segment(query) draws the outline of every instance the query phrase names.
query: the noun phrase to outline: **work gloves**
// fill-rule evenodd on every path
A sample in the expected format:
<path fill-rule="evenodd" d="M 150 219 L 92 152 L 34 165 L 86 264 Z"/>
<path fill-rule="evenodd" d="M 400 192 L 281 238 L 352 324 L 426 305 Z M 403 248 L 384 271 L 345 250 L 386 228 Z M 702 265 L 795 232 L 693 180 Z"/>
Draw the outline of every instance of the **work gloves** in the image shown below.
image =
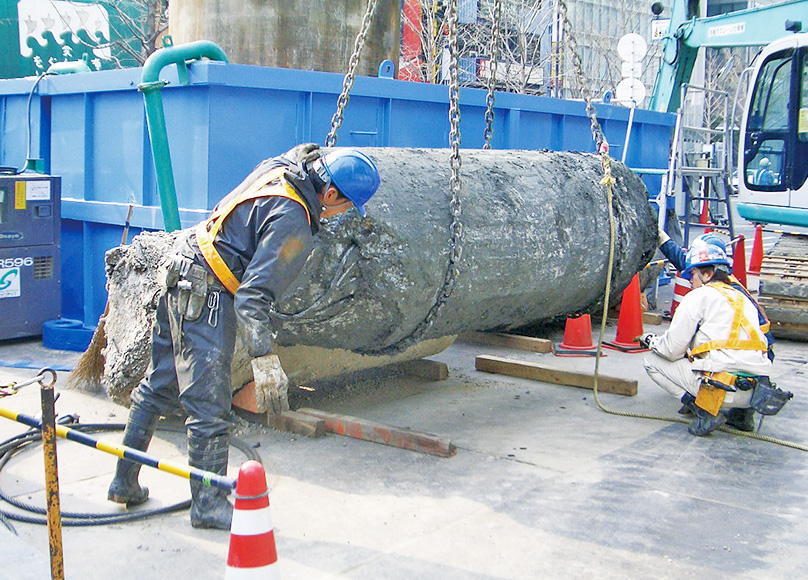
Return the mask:
<path fill-rule="evenodd" d="M 251 363 L 255 386 L 256 404 L 258 411 L 262 413 L 279 414 L 289 410 L 288 395 L 288 378 L 281 366 L 278 356 L 274 354 L 270 354 L 252 359 Z"/>
<path fill-rule="evenodd" d="M 656 338 L 656 335 L 652 333 L 646 333 L 636 338 L 636 341 L 644 348 L 650 348 L 652 340 Z"/>
<path fill-rule="evenodd" d="M 658 226 L 658 246 L 662 246 L 665 242 L 669 241 L 670 239 L 669 235 L 665 232 L 663 228 Z"/>
<path fill-rule="evenodd" d="M 284 158 L 297 165 L 305 164 L 307 167 L 314 161 L 323 155 L 324 153 L 316 143 L 307 143 L 298 145 L 282 155 Z"/>

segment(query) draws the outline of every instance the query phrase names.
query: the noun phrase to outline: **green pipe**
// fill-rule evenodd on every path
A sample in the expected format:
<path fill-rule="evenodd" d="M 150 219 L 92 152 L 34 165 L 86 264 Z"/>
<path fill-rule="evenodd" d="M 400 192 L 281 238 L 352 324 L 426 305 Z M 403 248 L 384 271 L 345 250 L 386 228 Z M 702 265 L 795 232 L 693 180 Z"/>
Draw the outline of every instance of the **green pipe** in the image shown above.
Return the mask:
<path fill-rule="evenodd" d="M 159 80 L 159 75 L 163 68 L 171 64 L 177 64 L 180 83 L 184 85 L 189 84 L 187 63 L 201 58 L 229 62 L 224 52 L 216 43 L 208 41 L 197 41 L 173 47 L 170 37 L 164 37 L 164 47 L 150 55 L 144 64 L 141 82 L 137 89 L 143 93 L 148 127 L 156 173 L 158 190 L 160 197 L 165 230 L 171 232 L 181 228 L 162 99 L 161 90 L 168 82 Z"/>

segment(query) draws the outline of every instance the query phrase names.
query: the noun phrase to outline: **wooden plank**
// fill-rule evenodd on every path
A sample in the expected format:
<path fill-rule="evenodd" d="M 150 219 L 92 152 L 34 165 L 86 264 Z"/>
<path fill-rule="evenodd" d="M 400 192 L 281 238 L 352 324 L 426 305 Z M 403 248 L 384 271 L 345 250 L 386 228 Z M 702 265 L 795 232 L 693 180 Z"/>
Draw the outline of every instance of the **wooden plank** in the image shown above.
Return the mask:
<path fill-rule="evenodd" d="M 594 381 L 594 375 L 563 370 L 535 363 L 519 361 L 488 355 L 480 355 L 475 358 L 476 369 L 485 372 L 500 374 L 550 383 L 589 389 L 593 389 Z M 617 394 L 628 396 L 636 396 L 638 389 L 638 382 L 624 379 L 599 375 L 598 392 Z"/>
<path fill-rule="evenodd" d="M 332 433 L 400 448 L 443 457 L 450 457 L 456 454 L 456 448 L 449 440 L 426 434 L 374 422 L 351 416 L 336 414 L 309 408 L 300 408 L 299 412 L 323 420 L 325 424 L 325 430 Z"/>
<path fill-rule="evenodd" d="M 418 359 L 394 364 L 389 366 L 404 373 L 420 377 L 427 380 L 436 381 L 442 381 L 448 379 L 449 375 L 448 367 L 445 363 L 424 359 Z"/>
<path fill-rule="evenodd" d="M 281 414 L 267 414 L 267 420 L 268 426 L 278 430 L 294 433 L 314 438 L 319 438 L 325 436 L 325 421 L 294 411 L 288 411 Z"/>
<path fill-rule="evenodd" d="M 540 353 L 548 353 L 552 352 L 552 341 L 546 339 L 499 333 L 470 332 L 460 335 L 461 340 L 492 346 L 496 346 Z"/>
<path fill-rule="evenodd" d="M 642 314 L 643 324 L 654 325 L 658 325 L 662 324 L 662 313 L 644 312 Z"/>
<path fill-rule="evenodd" d="M 301 435 L 314 438 L 319 438 L 325 436 L 325 422 L 320 419 L 294 411 L 288 411 L 279 415 L 262 413 L 254 413 L 238 407 L 234 407 L 235 413 L 252 422 L 260 424 L 282 431 Z"/>

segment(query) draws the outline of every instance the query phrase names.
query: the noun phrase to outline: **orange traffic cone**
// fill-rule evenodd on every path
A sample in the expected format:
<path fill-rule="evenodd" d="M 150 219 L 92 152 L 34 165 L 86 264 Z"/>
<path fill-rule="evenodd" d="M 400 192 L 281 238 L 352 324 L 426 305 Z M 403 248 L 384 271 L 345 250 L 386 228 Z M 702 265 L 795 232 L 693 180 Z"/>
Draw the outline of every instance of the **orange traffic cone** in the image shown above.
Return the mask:
<path fill-rule="evenodd" d="M 670 312 L 671 319 L 672 318 L 678 305 L 686 294 L 689 293 L 692 288 L 691 282 L 677 274 L 674 280 L 674 289 Z"/>
<path fill-rule="evenodd" d="M 700 225 L 706 225 L 711 223 L 709 219 L 709 203 L 706 199 L 702 203 L 702 207 L 699 222 Z"/>
<path fill-rule="evenodd" d="M 763 251 L 762 228 L 761 224 L 756 226 L 753 245 L 750 256 L 750 261 L 748 271 L 748 281 L 749 285 L 747 287 L 750 292 L 755 293 L 759 292 L 760 274 L 763 258 Z"/>
<path fill-rule="evenodd" d="M 247 460 L 240 468 L 235 491 L 235 502 L 231 530 L 227 567 L 225 576 L 225 580 L 280 579 L 272 520 L 270 512 L 268 492 L 265 473 L 262 464 L 253 460 Z"/>
<path fill-rule="evenodd" d="M 747 277 L 745 253 L 745 239 L 743 235 L 739 235 L 737 242 L 735 244 L 733 252 L 733 276 L 745 287 L 747 287 Z"/>
<path fill-rule="evenodd" d="M 576 317 L 568 317 L 566 321 L 564 337 L 561 343 L 553 346 L 553 353 L 557 356 L 597 356 L 597 349 L 592 341 L 591 320 L 589 313 Z"/>
<path fill-rule="evenodd" d="M 642 311 L 640 297 L 639 274 L 635 274 L 630 283 L 623 293 L 618 321 L 616 338 L 612 341 L 604 341 L 603 346 L 625 352 L 644 352 L 648 350 L 642 347 L 636 340 L 643 332 Z"/>

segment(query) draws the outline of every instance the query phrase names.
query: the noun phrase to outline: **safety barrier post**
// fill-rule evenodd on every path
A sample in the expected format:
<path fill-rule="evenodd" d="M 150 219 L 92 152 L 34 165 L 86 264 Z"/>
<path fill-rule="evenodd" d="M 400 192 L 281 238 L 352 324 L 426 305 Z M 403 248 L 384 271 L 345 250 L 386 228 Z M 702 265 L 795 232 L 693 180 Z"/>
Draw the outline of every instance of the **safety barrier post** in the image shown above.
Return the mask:
<path fill-rule="evenodd" d="M 54 402 L 54 393 L 55 373 L 54 381 L 47 384 L 40 381 L 42 419 L 41 426 L 46 483 L 47 517 L 49 537 L 51 576 L 53 580 L 63 580 L 64 576 L 62 544 L 61 521 L 56 440 L 56 432 Z"/>

